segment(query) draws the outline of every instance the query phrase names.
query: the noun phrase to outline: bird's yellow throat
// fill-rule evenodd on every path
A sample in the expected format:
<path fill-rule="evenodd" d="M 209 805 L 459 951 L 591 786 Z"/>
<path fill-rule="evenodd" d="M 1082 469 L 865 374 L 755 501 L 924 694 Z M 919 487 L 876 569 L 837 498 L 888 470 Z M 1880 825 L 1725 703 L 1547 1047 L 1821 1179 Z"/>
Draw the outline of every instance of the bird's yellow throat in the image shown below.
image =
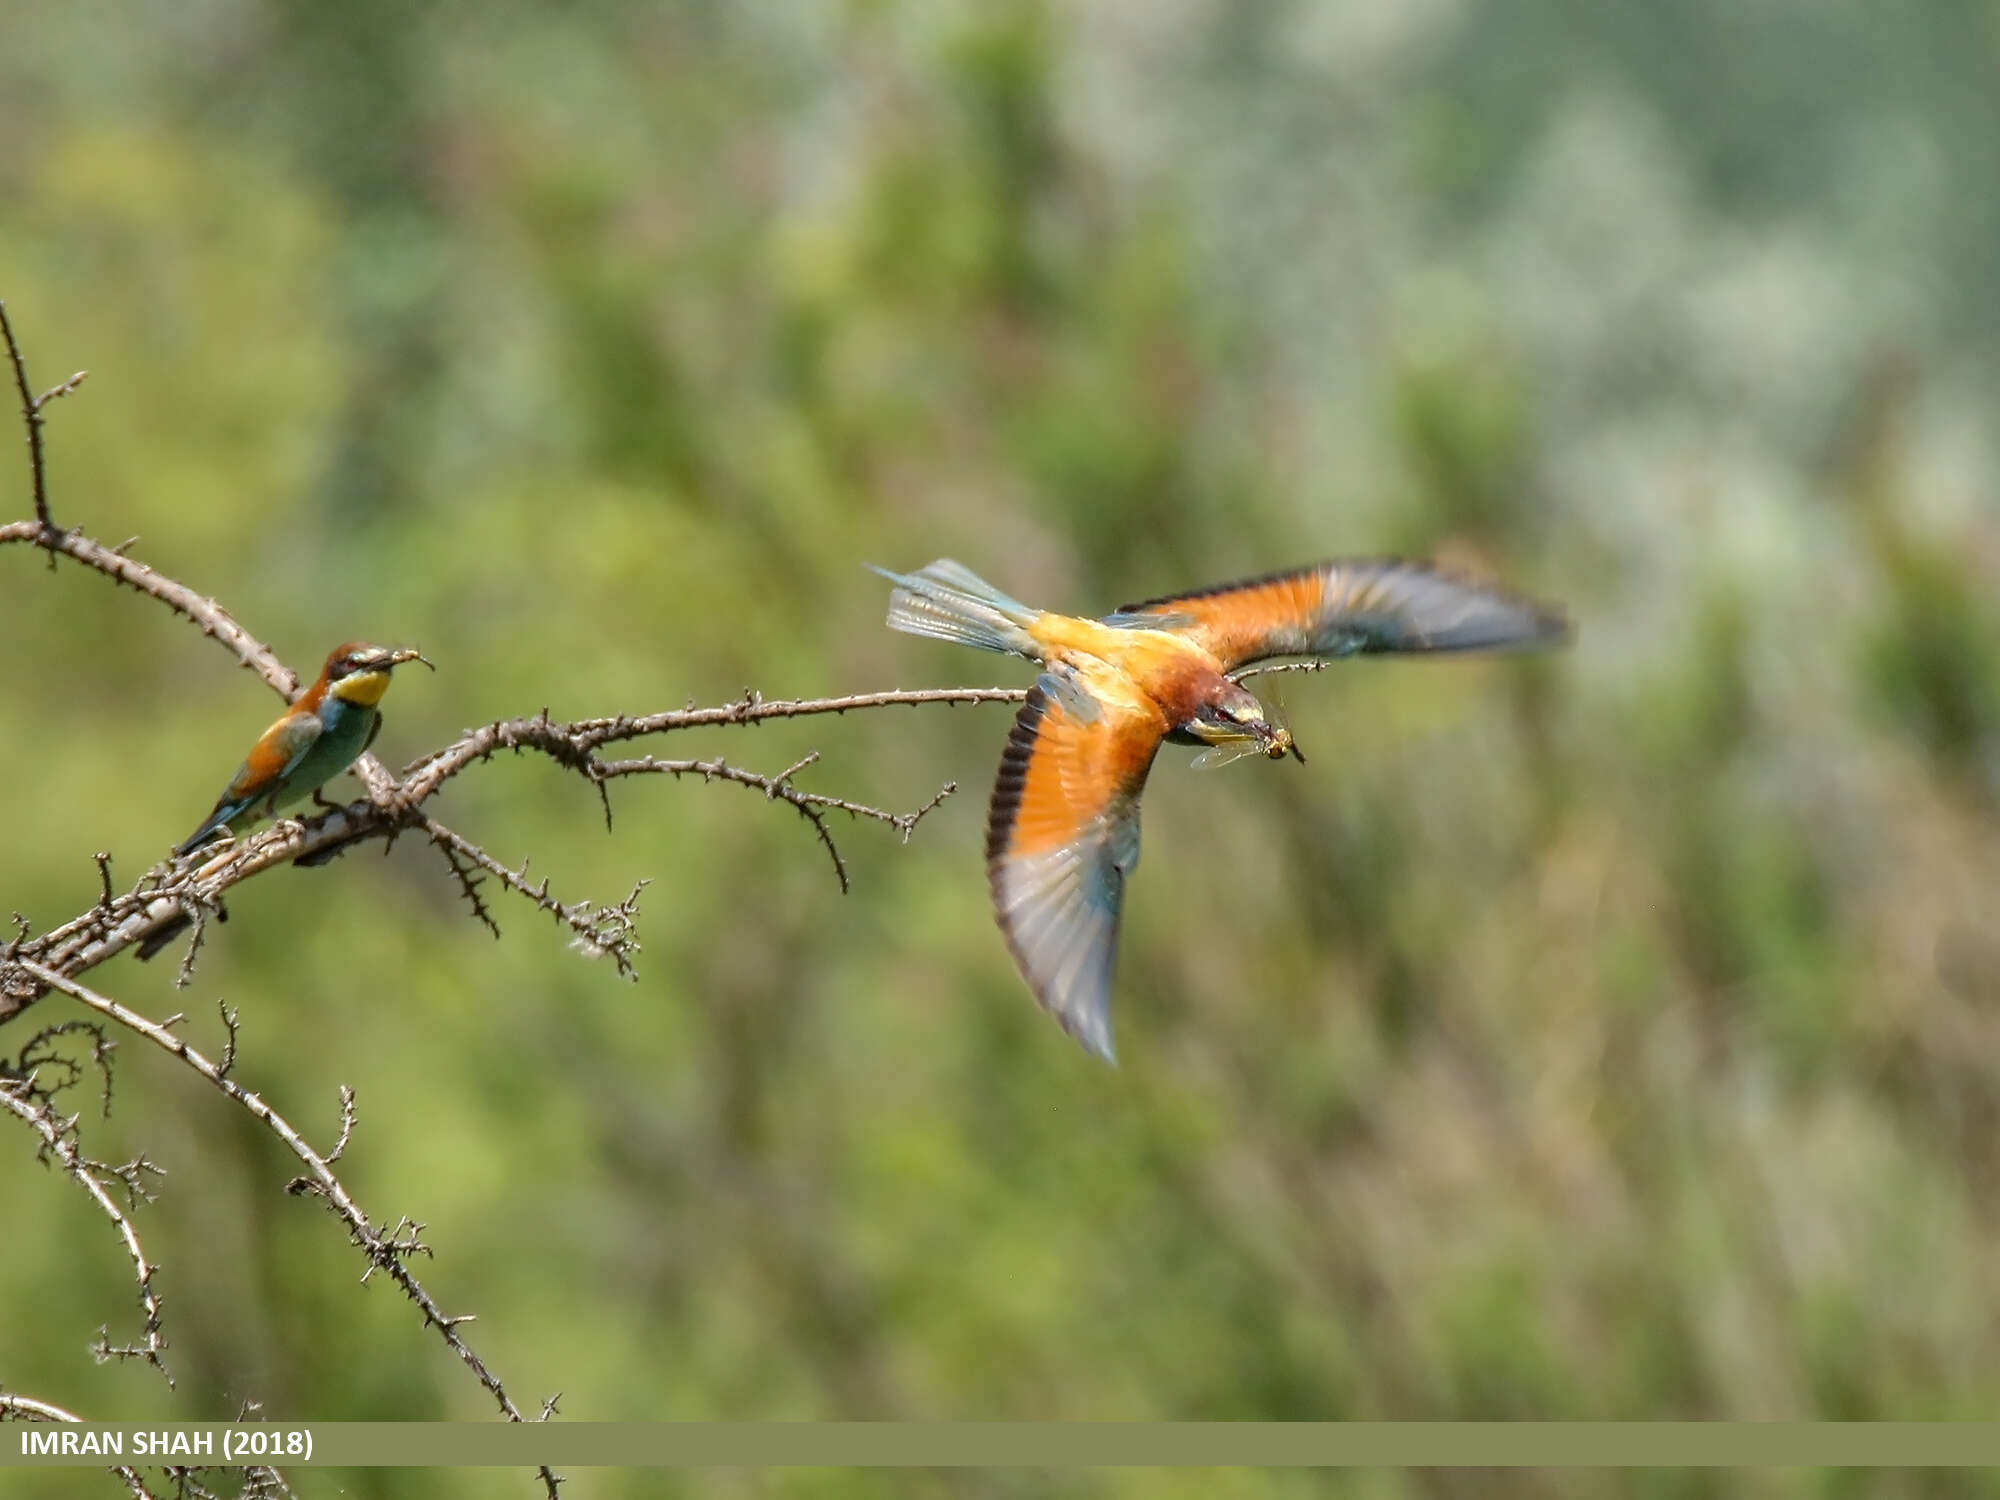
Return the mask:
<path fill-rule="evenodd" d="M 332 696 L 361 707 L 373 707 L 378 704 L 390 684 L 391 676 L 389 670 L 356 672 L 335 681 L 328 690 Z"/>

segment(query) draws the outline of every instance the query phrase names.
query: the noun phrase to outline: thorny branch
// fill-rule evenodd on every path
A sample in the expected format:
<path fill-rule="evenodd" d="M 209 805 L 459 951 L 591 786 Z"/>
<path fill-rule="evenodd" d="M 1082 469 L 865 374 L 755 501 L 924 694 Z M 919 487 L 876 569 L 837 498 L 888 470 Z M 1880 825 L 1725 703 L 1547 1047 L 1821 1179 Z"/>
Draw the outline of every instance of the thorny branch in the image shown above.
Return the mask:
<path fill-rule="evenodd" d="M 476 844 L 426 816 L 419 824 L 444 855 L 476 917 L 497 934 L 498 928 L 478 891 L 485 881 L 472 870 L 483 870 L 503 886 L 528 899 L 574 933 L 573 945 L 590 957 L 611 956 L 622 977 L 637 978 L 630 958 L 639 950 L 635 924 L 638 898 L 648 882 L 640 881 L 622 903 L 601 907 L 587 901 L 565 904 L 551 896 L 547 877 L 538 884 L 528 882 L 526 861 L 517 872 L 503 864 Z"/>
<path fill-rule="evenodd" d="M 13 1421 L 65 1424 L 81 1424 L 84 1418 L 62 1407 L 30 1397 L 0 1391 L 0 1422 Z M 136 1500 L 155 1500 L 138 1471 L 130 1466 L 119 1465 L 110 1467 L 110 1472 L 122 1480 Z"/>
<path fill-rule="evenodd" d="M 10 1421 L 51 1424 L 82 1424 L 86 1418 L 52 1403 L 0 1390 L 0 1424 Z M 284 1500 L 294 1494 L 278 1470 L 265 1465 L 249 1465 L 232 1470 L 243 1478 L 236 1500 Z M 216 1495 L 194 1476 L 221 1466 L 191 1467 L 170 1465 L 163 1467 L 166 1478 L 175 1483 L 178 1500 Z M 139 1471 L 129 1465 L 109 1466 L 108 1471 L 123 1481 L 136 1500 L 156 1500 Z M 238 1422 L 258 1421 L 259 1403 L 247 1402 L 237 1416 Z"/>
<path fill-rule="evenodd" d="M 141 1158 L 123 1167 L 113 1167 L 86 1157 L 77 1143 L 77 1116 L 59 1116 L 50 1102 L 47 1091 L 37 1085 L 33 1073 L 25 1077 L 0 1080 L 0 1106 L 22 1119 L 42 1137 L 41 1158 L 55 1161 L 81 1187 L 116 1230 L 132 1260 L 144 1319 L 141 1342 L 136 1345 L 112 1345 L 107 1330 L 101 1332 L 95 1349 L 100 1360 L 137 1358 L 156 1368 L 172 1384 L 163 1356 L 166 1343 L 162 1330 L 161 1300 L 153 1285 L 159 1266 L 150 1260 L 130 1220 L 105 1187 L 107 1176 L 120 1182 L 131 1206 L 151 1198 L 144 1182 L 147 1173 L 158 1175 L 159 1169 Z"/>
<path fill-rule="evenodd" d="M 1233 680 L 1240 682 L 1260 676 L 1283 673 L 1324 671 L 1330 663 L 1322 658 L 1259 664 L 1239 669 L 1229 674 Z"/>
<path fill-rule="evenodd" d="M 775 777 L 747 771 L 717 759 L 662 760 L 653 757 L 594 763 L 589 775 L 601 785 L 619 776 L 651 773 L 700 777 L 706 781 L 724 780 L 763 791 L 767 799 L 787 801 L 811 825 L 831 858 L 842 893 L 851 888 L 846 867 L 824 818 L 827 811 L 846 812 L 851 818 L 881 821 L 897 829 L 906 843 L 918 821 L 956 790 L 956 783 L 948 783 L 928 802 L 908 814 L 895 814 L 846 799 L 802 791 L 790 784 L 794 774 L 819 760 L 819 752 L 814 750 Z"/>
<path fill-rule="evenodd" d="M 0 1391 L 0 1420 L 21 1420 L 54 1423 L 81 1424 L 83 1418 L 61 1407 L 33 1398 Z"/>
<path fill-rule="evenodd" d="M 53 527 L 46 491 L 46 476 L 42 434 L 43 424 L 42 409 L 50 402 L 74 391 L 86 377 L 87 371 L 78 371 L 63 382 L 38 396 L 33 394 L 21 352 L 7 315 L 4 302 L 0 302 L 0 332 L 4 337 L 22 407 L 28 445 L 32 493 L 37 521 L 42 528 Z"/>
<path fill-rule="evenodd" d="M 486 724 L 412 764 L 399 781 L 383 776 L 387 791 L 308 819 L 286 818 L 245 839 L 203 849 L 184 861 L 157 866 L 127 891 L 50 930 L 0 944 L 0 1024 L 34 1002 L 42 990 L 24 981 L 21 960 L 31 959 L 65 974 L 79 975 L 169 926 L 194 919 L 198 939 L 204 918 L 232 886 L 285 863 L 322 863 L 362 840 L 392 836 L 412 827 L 557 916 L 587 947 L 621 957 L 621 973 L 637 948 L 629 927 L 631 898 L 613 907 L 555 902 L 543 887 L 507 872 L 507 866 L 421 809 L 450 779 L 501 750 L 540 752 L 599 787 L 621 776 L 650 773 L 728 781 L 758 789 L 800 812 L 827 848 L 844 891 L 847 872 L 824 816 L 830 811 L 883 823 L 907 839 L 916 824 L 956 788 L 950 784 L 911 812 L 900 813 L 798 788 L 790 781 L 813 757 L 773 776 L 746 770 L 719 759 L 605 761 L 595 753 L 602 746 L 694 727 L 755 724 L 770 719 L 832 714 L 887 706 L 1021 701 L 1023 691 L 995 688 L 889 691 L 813 700 L 766 700 L 753 693 L 729 705 L 562 723 L 542 714 Z M 452 867 L 479 920 L 492 927 L 495 921 L 461 862 Z M 621 910 L 628 920 L 603 929 L 605 914 Z M 191 964 L 184 963 L 180 982 L 187 982 Z"/>
<path fill-rule="evenodd" d="M 203 1078 L 271 1131 L 307 1170 L 287 1185 L 289 1194 L 318 1196 L 343 1223 L 368 1262 L 364 1283 L 378 1270 L 388 1275 L 421 1310 L 427 1325 L 436 1327 L 447 1346 L 470 1369 L 509 1421 L 527 1421 L 495 1375 L 457 1330 L 470 1316 L 448 1316 L 408 1267 L 411 1256 L 432 1253 L 420 1237 L 424 1225 L 404 1217 L 385 1229 L 373 1224 L 335 1174 L 330 1163 L 346 1149 L 354 1124 L 353 1091 L 342 1088 L 340 1138 L 331 1157 L 320 1156 L 289 1121 L 258 1095 L 238 1086 L 220 1067 L 164 1026 L 81 984 L 31 961 L 26 964 L 37 980 L 153 1043 Z M 151 1268 L 129 1227 L 95 1179 L 84 1172 L 94 1199 L 123 1229 L 140 1271 L 140 1282 L 148 1300 L 148 1340 L 158 1332 L 158 1303 L 150 1291 Z M 11 1094 L 0 1088 L 0 1101 L 32 1121 L 44 1120 L 40 1128 L 67 1167 L 73 1155 L 64 1158 L 58 1121 L 49 1121 L 47 1107 L 24 1110 Z M 546 1467 L 540 1470 L 551 1500 L 556 1500 L 558 1480 Z"/>

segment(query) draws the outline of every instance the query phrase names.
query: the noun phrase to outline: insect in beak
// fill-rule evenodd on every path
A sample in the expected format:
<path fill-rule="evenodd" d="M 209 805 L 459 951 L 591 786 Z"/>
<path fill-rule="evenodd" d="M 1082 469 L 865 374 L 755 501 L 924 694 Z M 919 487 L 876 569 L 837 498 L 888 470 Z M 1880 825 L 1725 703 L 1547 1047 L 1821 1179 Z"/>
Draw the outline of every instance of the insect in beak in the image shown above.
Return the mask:
<path fill-rule="evenodd" d="M 1306 759 L 1298 747 L 1292 732 L 1292 722 L 1282 690 L 1275 679 L 1269 684 L 1270 696 L 1265 706 L 1271 725 L 1263 752 L 1272 759 L 1282 759 L 1288 754 L 1303 764 Z"/>
<path fill-rule="evenodd" d="M 1304 759 L 1287 727 L 1278 726 L 1271 729 L 1263 738 L 1259 748 L 1264 755 L 1273 760 L 1282 759 L 1289 754 L 1303 763 Z"/>
<path fill-rule="evenodd" d="M 1254 734 L 1212 745 L 1197 754 L 1189 764 L 1195 769 L 1211 769 L 1221 767 L 1250 756 L 1267 755 L 1272 753 L 1264 740 Z"/>
<path fill-rule="evenodd" d="M 1264 754 L 1273 760 L 1282 759 L 1289 755 L 1303 764 L 1305 759 L 1287 725 L 1280 724 L 1271 729 L 1261 747 Z"/>
<path fill-rule="evenodd" d="M 413 648 L 401 648 L 391 652 L 389 663 L 391 667 L 413 661 L 420 662 L 432 670 L 436 670 L 435 665 L 419 651 Z"/>

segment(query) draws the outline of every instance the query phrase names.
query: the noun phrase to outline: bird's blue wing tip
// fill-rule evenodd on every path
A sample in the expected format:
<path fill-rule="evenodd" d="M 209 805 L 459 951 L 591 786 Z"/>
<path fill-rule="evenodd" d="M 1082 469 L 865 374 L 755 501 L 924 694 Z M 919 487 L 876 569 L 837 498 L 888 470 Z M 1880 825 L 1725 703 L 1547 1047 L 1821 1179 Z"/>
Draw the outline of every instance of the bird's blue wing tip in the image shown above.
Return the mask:
<path fill-rule="evenodd" d="M 1114 1069 L 1118 1066 L 1116 1050 L 1108 1025 L 1090 1020 L 1085 1020 L 1071 1028 L 1071 1034 L 1084 1050 Z"/>

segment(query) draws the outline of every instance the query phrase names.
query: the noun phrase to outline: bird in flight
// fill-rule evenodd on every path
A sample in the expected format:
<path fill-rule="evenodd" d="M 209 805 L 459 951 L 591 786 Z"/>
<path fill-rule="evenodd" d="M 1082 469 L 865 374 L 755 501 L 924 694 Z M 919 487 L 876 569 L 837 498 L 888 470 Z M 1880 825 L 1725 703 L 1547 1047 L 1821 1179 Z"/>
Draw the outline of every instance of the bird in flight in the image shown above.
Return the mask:
<path fill-rule="evenodd" d="M 228 833 L 232 835 L 260 819 L 313 794 L 365 753 L 380 729 L 379 703 L 389 687 L 393 668 L 412 660 L 435 666 L 417 650 L 349 642 L 330 653 L 318 677 L 255 742 L 207 817 L 173 852 L 184 857 Z M 184 918 L 151 934 L 138 950 L 140 958 L 149 958 L 187 926 Z"/>
<path fill-rule="evenodd" d="M 893 583 L 887 624 L 899 631 L 1029 658 L 1044 669 L 1013 724 L 990 805 L 986 857 L 995 914 L 1014 959 L 1038 1000 L 1080 1044 L 1107 1062 L 1115 1062 L 1109 1008 L 1124 882 L 1140 858 L 1139 798 L 1162 741 L 1208 746 L 1196 760 L 1214 762 L 1245 754 L 1302 758 L 1287 728 L 1271 721 L 1258 699 L 1229 674 L 1260 660 L 1285 657 L 1331 659 L 1357 654 L 1462 652 L 1550 644 L 1567 634 L 1561 612 L 1422 563 L 1393 560 L 1339 560 L 1126 606 L 1098 621 L 1056 614 L 1022 604 L 947 558 L 908 575 L 874 569 Z"/>

